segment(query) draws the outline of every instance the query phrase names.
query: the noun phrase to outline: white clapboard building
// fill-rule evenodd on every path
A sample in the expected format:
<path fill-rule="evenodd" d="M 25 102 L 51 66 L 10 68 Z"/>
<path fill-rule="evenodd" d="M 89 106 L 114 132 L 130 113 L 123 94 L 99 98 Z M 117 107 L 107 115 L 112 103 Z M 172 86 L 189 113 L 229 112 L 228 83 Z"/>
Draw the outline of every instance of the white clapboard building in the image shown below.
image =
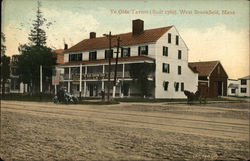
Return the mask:
<path fill-rule="evenodd" d="M 121 38 L 117 72 L 117 78 L 116 97 L 126 97 L 139 96 L 140 92 L 133 83 L 133 80 L 130 75 L 130 65 L 136 63 L 148 63 L 155 64 L 155 71 L 148 76 L 148 80 L 153 81 L 154 87 L 151 92 L 150 97 L 155 98 L 185 98 L 183 91 L 188 90 L 194 92 L 197 90 L 198 82 L 198 74 L 188 67 L 188 49 L 184 41 L 174 26 L 173 26 L 144 30 L 144 22 L 139 19 L 132 21 L 132 32 L 114 35 Z M 57 69 L 61 69 L 61 73 L 60 86 L 64 86 L 69 91 L 78 95 L 80 92 L 82 97 L 94 97 L 98 96 L 103 88 L 107 94 L 108 70 L 108 65 L 109 63 L 107 55 L 109 50 L 109 40 L 106 36 L 100 37 L 96 37 L 96 32 L 91 32 L 89 38 L 83 40 L 75 45 L 64 51 L 64 57 L 63 62 L 57 65 Z M 111 44 L 113 52 L 111 63 L 111 81 L 114 81 L 114 70 L 117 46 L 117 38 L 112 38 Z M 111 87 L 111 94 L 112 92 L 112 85 Z"/>

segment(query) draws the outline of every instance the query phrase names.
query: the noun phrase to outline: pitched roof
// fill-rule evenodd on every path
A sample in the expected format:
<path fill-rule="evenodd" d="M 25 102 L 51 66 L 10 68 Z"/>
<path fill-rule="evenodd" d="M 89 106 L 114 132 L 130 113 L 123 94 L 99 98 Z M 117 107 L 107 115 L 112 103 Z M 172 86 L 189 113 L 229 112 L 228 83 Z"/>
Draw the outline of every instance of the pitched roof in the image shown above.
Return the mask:
<path fill-rule="evenodd" d="M 210 74 L 214 69 L 219 62 L 220 61 L 207 61 L 203 62 L 192 62 L 188 63 L 189 67 L 193 68 L 193 70 L 197 70 L 199 74 L 199 76 L 209 76 Z"/>
<path fill-rule="evenodd" d="M 55 49 L 57 50 L 52 50 L 53 53 L 55 53 L 56 61 L 57 64 L 63 64 L 64 62 L 64 50 L 62 49 Z"/>
<path fill-rule="evenodd" d="M 248 76 L 244 76 L 246 77 L 238 78 L 241 79 L 250 80 L 250 75 Z"/>
<path fill-rule="evenodd" d="M 144 30 L 142 34 L 137 35 L 133 35 L 132 32 L 121 34 L 115 35 L 118 36 L 119 36 L 122 41 L 121 41 L 120 45 L 122 46 L 126 46 L 140 44 L 152 42 L 156 42 L 159 38 L 171 28 L 173 27 L 171 26 L 166 27 L 158 28 L 154 29 Z M 98 38 L 87 39 L 83 40 L 65 51 L 66 52 L 74 52 L 87 50 L 91 50 L 107 48 L 109 47 L 109 41 L 107 37 L 96 37 Z M 117 42 L 116 39 L 112 39 L 111 45 L 112 47 L 116 46 Z"/>
<path fill-rule="evenodd" d="M 67 62 L 61 65 L 76 65 L 83 64 L 81 65 L 92 64 L 99 64 L 108 63 L 108 59 L 100 59 L 98 60 L 94 60 L 90 61 L 88 60 L 77 62 Z M 133 57 L 128 57 L 118 58 L 118 62 L 137 61 L 155 61 L 153 60 L 155 59 L 144 56 L 137 56 Z M 117 59 L 113 58 L 112 57 L 111 62 L 115 62 L 115 60 Z"/>

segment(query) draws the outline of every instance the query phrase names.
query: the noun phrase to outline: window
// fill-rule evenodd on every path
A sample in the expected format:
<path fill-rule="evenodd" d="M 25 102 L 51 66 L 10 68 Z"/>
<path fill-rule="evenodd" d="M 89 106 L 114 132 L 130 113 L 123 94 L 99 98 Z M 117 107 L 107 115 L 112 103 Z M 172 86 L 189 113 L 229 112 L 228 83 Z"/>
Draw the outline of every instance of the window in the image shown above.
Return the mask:
<path fill-rule="evenodd" d="M 181 66 L 178 66 L 178 74 L 181 75 Z"/>
<path fill-rule="evenodd" d="M 181 91 L 184 91 L 184 83 L 182 81 L 181 86 Z"/>
<path fill-rule="evenodd" d="M 241 85 L 247 85 L 247 81 L 244 79 L 241 80 Z"/>
<path fill-rule="evenodd" d="M 163 56 L 168 56 L 168 47 L 163 46 Z"/>
<path fill-rule="evenodd" d="M 179 37 L 180 36 L 176 35 L 176 45 L 179 45 Z"/>
<path fill-rule="evenodd" d="M 171 33 L 168 33 L 168 43 L 171 43 Z"/>
<path fill-rule="evenodd" d="M 182 51 L 180 50 L 178 50 L 178 59 L 181 59 L 182 57 Z"/>
<path fill-rule="evenodd" d="M 168 81 L 164 81 L 163 84 L 164 90 L 167 91 L 168 89 L 169 82 Z"/>
<path fill-rule="evenodd" d="M 178 91 L 179 89 L 179 83 L 177 82 L 174 83 L 175 91 Z"/>
<path fill-rule="evenodd" d="M 107 50 L 105 50 L 105 59 L 109 59 L 109 54 L 110 54 L 110 58 L 113 58 L 113 50 L 112 48 L 110 53 L 109 51 L 109 49 Z"/>
<path fill-rule="evenodd" d="M 83 61 L 82 60 L 82 53 L 77 53 L 79 54 L 70 54 L 69 57 L 69 62 Z"/>
<path fill-rule="evenodd" d="M 121 51 L 121 57 L 130 57 L 130 48 L 122 48 Z"/>
<path fill-rule="evenodd" d="M 231 93 L 234 94 L 236 93 L 236 89 L 231 89 Z"/>
<path fill-rule="evenodd" d="M 247 91 L 247 89 L 245 88 L 241 88 L 241 93 L 246 93 Z"/>
<path fill-rule="evenodd" d="M 97 56 L 97 52 L 95 51 L 93 52 L 89 52 L 89 60 L 96 60 Z"/>
<path fill-rule="evenodd" d="M 170 65 L 165 63 L 163 63 L 162 70 L 164 73 L 170 73 Z"/>
<path fill-rule="evenodd" d="M 139 56 L 148 55 L 148 46 L 139 46 L 138 49 L 138 54 Z"/>

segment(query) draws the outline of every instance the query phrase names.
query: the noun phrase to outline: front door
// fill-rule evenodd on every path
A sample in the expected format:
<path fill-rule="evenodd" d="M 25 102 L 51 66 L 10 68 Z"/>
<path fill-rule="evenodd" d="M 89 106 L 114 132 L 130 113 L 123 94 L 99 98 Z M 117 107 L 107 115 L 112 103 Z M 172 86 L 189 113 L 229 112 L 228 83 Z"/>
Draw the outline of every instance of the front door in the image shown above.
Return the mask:
<path fill-rule="evenodd" d="M 122 87 L 122 91 L 124 96 L 128 96 L 129 94 L 129 83 L 124 83 Z"/>
<path fill-rule="evenodd" d="M 93 84 L 89 84 L 89 88 L 90 96 L 91 98 L 93 96 L 94 86 Z"/>
<path fill-rule="evenodd" d="M 223 85 L 222 81 L 218 81 L 217 87 L 218 89 L 218 96 L 222 96 L 223 92 L 221 91 L 223 90 L 222 83 Z"/>

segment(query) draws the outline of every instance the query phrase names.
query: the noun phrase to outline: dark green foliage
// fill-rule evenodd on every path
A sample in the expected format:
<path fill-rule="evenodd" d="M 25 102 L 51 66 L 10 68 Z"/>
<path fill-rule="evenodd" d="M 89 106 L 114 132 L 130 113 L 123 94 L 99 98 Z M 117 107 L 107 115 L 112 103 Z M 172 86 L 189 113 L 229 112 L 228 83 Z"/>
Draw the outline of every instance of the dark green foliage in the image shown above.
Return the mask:
<path fill-rule="evenodd" d="M 10 57 L 6 56 L 5 54 L 6 46 L 4 44 L 5 40 L 5 36 L 4 33 L 1 32 L 1 62 L 0 69 L 1 73 L 0 76 L 1 74 L 1 79 L 2 93 L 5 94 L 5 85 L 7 82 L 10 76 Z"/>
<path fill-rule="evenodd" d="M 5 85 L 10 77 L 10 57 L 9 57 L 5 55 L 1 56 L 1 67 L 0 65 L 1 69 L 0 68 L 1 72 L 1 77 L 2 89 L 2 93 L 5 94 Z"/>
<path fill-rule="evenodd" d="M 4 33 L 1 32 L 1 56 L 5 54 L 6 46 L 4 44 L 5 40 L 5 36 Z"/>
<path fill-rule="evenodd" d="M 129 72 L 131 77 L 132 77 L 135 82 L 136 87 L 136 89 L 137 87 L 141 94 L 141 96 L 149 96 L 151 91 L 153 87 L 154 89 L 154 83 L 153 81 L 149 81 L 148 78 L 149 74 L 150 74 L 154 71 L 155 67 L 155 64 L 147 63 L 135 63 L 137 64 L 132 64 L 131 63 Z"/>
<path fill-rule="evenodd" d="M 47 76 L 47 78 L 51 78 L 52 74 L 52 66 L 55 65 L 56 58 L 53 55 L 50 48 L 43 46 L 35 46 L 21 45 L 19 49 L 21 53 L 21 54 L 18 58 L 17 67 L 20 81 L 28 84 L 32 83 L 32 91 L 34 92 L 38 92 L 39 83 L 40 77 L 40 65 L 44 66 L 43 67 L 43 82 L 45 82 Z"/>
<path fill-rule="evenodd" d="M 22 101 L 28 101 L 43 102 L 52 102 L 53 94 L 37 94 L 33 95 L 29 94 L 19 94 L 12 93 L 8 94 L 4 95 L 5 96 L 0 95 L 1 100 L 7 100 Z"/>
<path fill-rule="evenodd" d="M 37 92 L 39 91 L 40 79 L 40 65 L 42 65 L 43 69 L 43 83 L 47 81 L 48 83 L 51 78 L 52 74 L 52 66 L 55 65 L 56 58 L 54 57 L 52 52 L 50 48 L 46 47 L 46 35 L 45 31 L 41 28 L 45 22 L 47 20 L 43 18 L 42 13 L 40 10 L 40 4 L 38 1 L 38 7 L 36 16 L 36 20 L 34 20 L 33 27 L 30 34 L 29 35 L 30 44 L 26 44 L 22 45 L 19 46 L 19 50 L 21 54 L 18 58 L 17 66 L 18 70 L 17 71 L 19 75 L 19 78 L 21 82 L 27 83 L 30 85 L 32 92 L 38 93 Z"/>
<path fill-rule="evenodd" d="M 31 31 L 29 35 L 29 40 L 31 41 L 32 45 L 39 46 L 44 46 L 46 43 L 46 32 L 41 28 L 45 22 L 46 20 L 47 19 L 43 18 L 42 13 L 40 10 L 40 7 L 41 5 L 38 1 L 38 6 L 37 10 L 36 19 L 32 25 L 33 25 L 33 29 L 31 29 Z"/>

